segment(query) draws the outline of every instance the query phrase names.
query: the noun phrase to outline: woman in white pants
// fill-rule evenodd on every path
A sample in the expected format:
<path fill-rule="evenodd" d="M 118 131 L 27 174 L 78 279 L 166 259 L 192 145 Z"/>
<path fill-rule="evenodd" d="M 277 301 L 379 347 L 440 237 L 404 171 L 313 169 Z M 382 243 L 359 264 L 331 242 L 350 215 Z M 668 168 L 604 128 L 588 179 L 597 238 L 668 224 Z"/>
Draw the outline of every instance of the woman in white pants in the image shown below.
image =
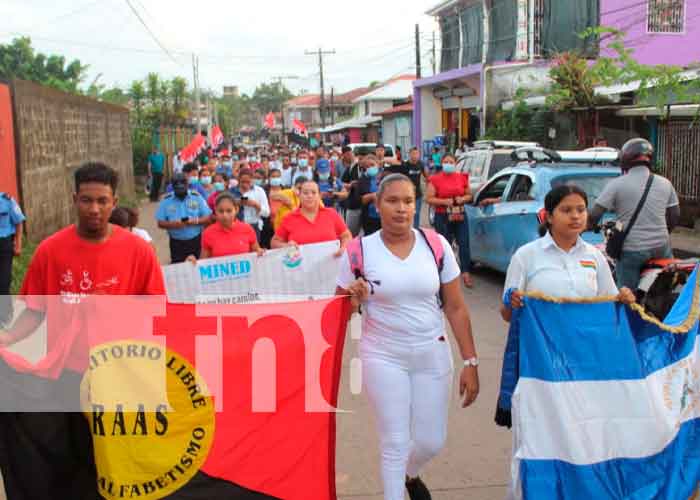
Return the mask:
<path fill-rule="evenodd" d="M 419 477 L 420 470 L 443 449 L 446 439 L 448 406 L 452 384 L 453 364 L 443 317 L 444 312 L 456 337 L 464 364 L 460 377 L 460 395 L 464 396 L 463 408 L 475 401 L 479 388 L 476 352 L 472 335 L 469 315 L 460 286 L 460 270 L 451 247 L 441 235 L 422 233 L 412 227 L 415 210 L 415 188 L 410 179 L 400 174 L 391 174 L 383 180 L 377 193 L 377 207 L 381 220 L 381 230 L 361 240 L 361 254 L 353 253 L 349 246 L 347 259 L 343 259 L 337 285 L 337 294 L 351 295 L 354 309 L 362 308 L 363 332 L 360 344 L 364 387 L 374 413 L 380 439 L 384 500 L 403 500 L 406 487 L 412 500 L 431 500 L 430 492 Z"/>

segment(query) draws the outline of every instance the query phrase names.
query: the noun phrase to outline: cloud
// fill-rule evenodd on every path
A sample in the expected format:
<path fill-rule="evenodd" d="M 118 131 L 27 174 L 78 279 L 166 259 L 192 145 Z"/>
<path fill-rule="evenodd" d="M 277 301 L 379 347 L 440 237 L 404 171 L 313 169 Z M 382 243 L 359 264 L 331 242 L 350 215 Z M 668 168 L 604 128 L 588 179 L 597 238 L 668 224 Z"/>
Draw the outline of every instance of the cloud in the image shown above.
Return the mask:
<path fill-rule="evenodd" d="M 0 2 L 0 17 L 4 19 L 6 28 L 0 31 L 0 43 L 7 43 L 13 36 L 9 31 L 32 35 L 35 47 L 43 52 L 64 54 L 69 59 L 77 58 L 90 66 L 88 82 L 101 73 L 100 83 L 125 86 L 152 71 L 167 77 L 182 76 L 192 81 L 191 53 L 199 53 L 201 86 L 219 92 L 223 85 L 238 85 L 243 92 L 252 92 L 257 84 L 279 75 L 297 75 L 299 79 L 285 82 L 293 90 L 318 91 L 318 57 L 304 55 L 305 50 L 335 49 L 337 54 L 324 57 L 324 69 L 328 90 L 333 87 L 340 93 L 376 80 L 384 80 L 398 73 L 414 72 L 414 24 L 419 21 L 426 37 L 432 32 L 435 23 L 423 13 L 437 0 L 356 0 L 352 2 L 309 0 L 298 2 L 262 0 L 210 0 L 203 2 L 176 0 L 130 0 L 151 30 L 178 62 L 173 62 L 161 49 L 130 10 L 125 0 L 84 0 L 79 4 L 46 0 L 25 1 Z M 423 40 L 423 53 L 428 47 Z"/>

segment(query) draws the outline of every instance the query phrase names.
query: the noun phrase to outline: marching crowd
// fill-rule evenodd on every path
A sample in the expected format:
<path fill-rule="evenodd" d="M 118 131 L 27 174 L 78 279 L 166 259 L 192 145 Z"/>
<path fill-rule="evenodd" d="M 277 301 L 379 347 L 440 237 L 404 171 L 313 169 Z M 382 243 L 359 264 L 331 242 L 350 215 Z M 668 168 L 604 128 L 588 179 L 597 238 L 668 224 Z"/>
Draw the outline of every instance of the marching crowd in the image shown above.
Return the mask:
<path fill-rule="evenodd" d="M 444 446 L 447 433 L 447 411 L 454 367 L 443 317 L 447 318 L 463 362 L 458 377 L 464 407 L 471 405 L 479 394 L 478 359 L 462 286 L 471 287 L 468 222 L 464 207 L 472 201 L 467 176 L 455 170 L 455 158 L 447 154 L 439 159 L 440 171 L 429 171 L 421 161 L 418 149 L 411 149 L 405 161 L 385 157 L 384 145 L 377 145 L 375 152 L 354 157 L 352 149 L 291 150 L 282 148 L 204 152 L 195 163 L 177 164 L 162 200 L 159 191 L 164 169 L 163 156 L 155 150 L 149 161 L 152 200 L 159 203 L 156 215 L 158 226 L 168 232 L 172 263 L 251 252 L 335 240 L 341 244 L 336 256 L 341 259 L 336 294 L 350 297 L 354 310 L 362 310 L 363 332 L 360 344 L 364 388 L 374 413 L 379 436 L 385 500 L 400 500 L 407 488 L 411 500 L 428 500 L 432 497 L 418 473 Z M 558 297 L 616 296 L 627 305 L 636 299 L 619 275 L 617 285 L 601 251 L 580 239 L 589 222 L 589 209 L 620 209 L 619 193 L 641 179 L 648 184 L 647 194 L 626 208 L 627 222 L 648 196 L 653 201 L 645 225 L 662 220 L 665 239 L 658 252 L 663 255 L 678 204 L 672 187 L 666 180 L 649 173 L 652 151 L 637 142 L 622 151 L 622 167 L 633 173 L 622 177 L 589 208 L 586 192 L 573 185 L 560 186 L 547 193 L 542 237 L 516 251 L 507 274 L 502 314 L 506 322 L 524 304 L 523 293 L 536 290 Z M 25 276 L 21 294 L 29 296 L 93 293 L 122 294 L 165 294 L 164 280 L 147 233 L 138 227 L 138 211 L 118 207 L 116 171 L 101 163 L 89 163 L 76 170 L 74 181 L 77 222 L 41 242 Z M 87 498 L 76 477 L 95 479 L 89 429 L 80 413 L 33 415 L 0 413 L 0 464 L 9 498 Z M 0 331 L 0 346 L 9 346 L 34 332 L 46 315 L 45 303 L 31 300 L 12 326 Z M 0 198 L 0 243 L 8 243 L 1 251 L 21 252 L 21 209 L 7 197 Z M 12 475 L 18 463 L 33 463 L 46 482 Z M 422 201 L 435 208 L 434 230 L 419 226 Z M 66 276 L 77 268 L 103 289 L 86 288 Z M 65 365 L 80 374 L 86 360 L 69 358 Z M 48 338 L 49 351 L 61 344 L 60 339 Z M 48 383 L 66 384 L 62 378 Z"/>

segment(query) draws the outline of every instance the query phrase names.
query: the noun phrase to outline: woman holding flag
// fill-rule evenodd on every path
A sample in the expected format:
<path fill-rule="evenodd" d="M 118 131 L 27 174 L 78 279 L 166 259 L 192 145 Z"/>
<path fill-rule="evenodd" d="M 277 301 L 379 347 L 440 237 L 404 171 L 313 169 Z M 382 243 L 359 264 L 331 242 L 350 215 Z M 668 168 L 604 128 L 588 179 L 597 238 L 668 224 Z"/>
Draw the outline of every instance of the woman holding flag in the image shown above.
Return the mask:
<path fill-rule="evenodd" d="M 384 500 L 403 500 L 405 488 L 412 500 L 431 500 L 431 495 L 418 474 L 443 448 L 447 433 L 447 414 L 452 384 L 453 364 L 450 346 L 447 340 L 443 312 L 447 317 L 458 344 L 463 363 L 459 385 L 465 408 L 476 400 L 479 390 L 478 361 L 471 330 L 470 316 L 461 291 L 460 270 L 452 249 L 445 238 L 432 231 L 413 229 L 415 209 L 415 186 L 409 178 L 401 174 L 392 174 L 383 179 L 376 194 L 377 209 L 381 220 L 381 229 L 373 234 L 353 241 L 347 248 L 348 258 L 342 259 L 336 294 L 350 296 L 355 309 L 363 308 L 363 329 L 360 345 L 363 384 L 374 413 L 380 439 Z"/>
<path fill-rule="evenodd" d="M 628 304 L 635 302 L 635 296 L 629 288 L 617 289 L 609 265 L 600 250 L 582 240 L 581 233 L 586 230 L 588 222 L 588 196 L 579 186 L 566 184 L 555 188 L 548 193 L 545 199 L 545 222 L 540 229 L 541 238 L 518 249 L 511 260 L 506 277 L 503 306 L 500 312 L 505 321 L 510 322 L 513 308 L 523 307 L 523 292 L 537 291 L 553 297 L 586 298 L 601 296 L 617 297 L 619 301 Z"/>

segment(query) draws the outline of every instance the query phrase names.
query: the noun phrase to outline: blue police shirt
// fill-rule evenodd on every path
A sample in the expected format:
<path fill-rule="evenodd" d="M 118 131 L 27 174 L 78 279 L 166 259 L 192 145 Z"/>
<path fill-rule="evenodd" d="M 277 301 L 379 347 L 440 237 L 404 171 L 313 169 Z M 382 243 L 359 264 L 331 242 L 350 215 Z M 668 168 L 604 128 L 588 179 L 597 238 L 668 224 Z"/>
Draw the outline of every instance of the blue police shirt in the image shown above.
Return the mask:
<path fill-rule="evenodd" d="M 375 203 L 370 203 L 368 206 L 368 216 L 375 219 L 379 219 L 380 217 L 377 209 Z M 370 193 L 376 193 L 378 190 L 379 182 L 376 176 L 370 178 Z"/>
<path fill-rule="evenodd" d="M 16 225 L 22 223 L 25 219 L 25 217 L 16 201 L 8 195 L 4 193 L 0 193 L 0 238 L 5 238 L 14 235 L 16 232 Z"/>
<path fill-rule="evenodd" d="M 179 221 L 186 217 L 193 218 L 203 218 L 208 216 L 212 213 L 206 202 L 206 200 L 195 191 L 190 190 L 185 198 L 182 201 L 173 194 L 167 194 L 160 204 L 156 213 L 156 221 Z M 187 240 L 195 238 L 201 234 L 203 229 L 202 225 L 188 225 L 183 228 L 167 230 L 170 237 L 176 240 Z"/>

